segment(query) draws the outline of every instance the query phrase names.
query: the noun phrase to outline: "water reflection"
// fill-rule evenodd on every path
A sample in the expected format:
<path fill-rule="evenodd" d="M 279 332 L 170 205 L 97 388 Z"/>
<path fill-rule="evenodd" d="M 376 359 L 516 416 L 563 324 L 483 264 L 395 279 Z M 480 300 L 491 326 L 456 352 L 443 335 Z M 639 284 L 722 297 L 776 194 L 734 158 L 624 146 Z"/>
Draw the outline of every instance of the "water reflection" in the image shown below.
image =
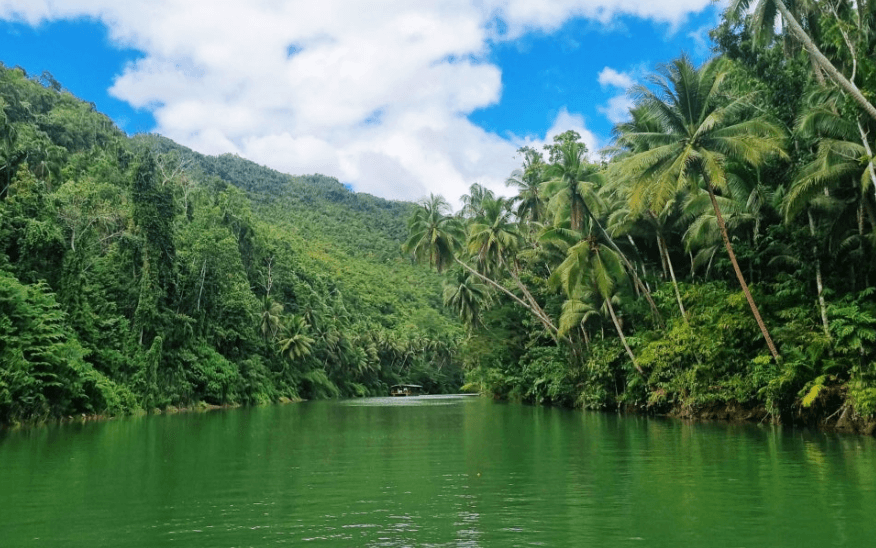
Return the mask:
<path fill-rule="evenodd" d="M 190 415 L 149 417 L 8 432 L 0 440 L 0 527 L 4 546 L 245 546 L 283 544 L 321 546 L 650 546 L 865 546 L 872 542 L 872 516 L 876 510 L 876 448 L 872 439 L 762 426 L 703 424 L 492 403 L 482 398 L 421 396 L 301 404 Z"/>

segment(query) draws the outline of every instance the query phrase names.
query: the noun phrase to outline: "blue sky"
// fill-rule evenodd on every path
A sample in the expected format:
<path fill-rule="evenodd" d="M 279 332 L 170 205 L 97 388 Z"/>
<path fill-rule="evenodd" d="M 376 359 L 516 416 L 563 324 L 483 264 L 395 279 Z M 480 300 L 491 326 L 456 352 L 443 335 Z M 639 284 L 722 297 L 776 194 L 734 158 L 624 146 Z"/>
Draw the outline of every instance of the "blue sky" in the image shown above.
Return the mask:
<path fill-rule="evenodd" d="M 7 66 L 21 66 L 34 76 L 48 69 L 71 93 L 94 103 L 128 133 L 156 131 L 206 154 L 232 152 L 291 174 L 320 172 L 334 176 L 358 190 L 389 198 L 416 199 L 436 191 L 453 201 L 475 181 L 502 192 L 504 179 L 518 163 L 513 152 L 521 145 L 539 146 L 559 132 L 575 128 L 593 150 L 606 144 L 613 122 L 622 118 L 628 104 L 624 88 L 684 51 L 699 62 L 710 56 L 707 32 L 718 20 L 719 8 L 705 0 L 656 0 L 644 7 L 629 0 L 564 0 L 535 2 L 528 0 L 442 0 L 421 9 L 400 0 L 384 0 L 367 9 L 350 0 L 324 0 L 321 4 L 286 2 L 267 8 L 198 0 L 166 0 L 161 7 L 125 6 L 109 0 L 67 0 L 62 7 L 22 0 L 0 0 L 0 60 Z"/>

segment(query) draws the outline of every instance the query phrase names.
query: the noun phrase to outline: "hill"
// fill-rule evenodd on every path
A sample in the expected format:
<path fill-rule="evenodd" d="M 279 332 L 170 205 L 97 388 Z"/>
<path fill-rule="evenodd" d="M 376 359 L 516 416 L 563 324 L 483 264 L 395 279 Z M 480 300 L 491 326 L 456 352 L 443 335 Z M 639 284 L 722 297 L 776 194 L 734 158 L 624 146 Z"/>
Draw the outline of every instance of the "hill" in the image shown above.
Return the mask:
<path fill-rule="evenodd" d="M 453 355 L 462 331 L 441 309 L 440 278 L 399 251 L 413 205 L 352 192 L 334 178 L 318 175 L 291 177 L 233 155 L 204 156 L 158 135 L 127 136 L 91 105 L 68 94 L 51 78 L 29 78 L 22 70 L 0 67 L 0 423 L 84 413 L 119 413 L 172 406 L 248 404 L 286 399 L 385 394 L 394 382 L 416 382 L 434 392 L 457 389 L 463 380 Z"/>

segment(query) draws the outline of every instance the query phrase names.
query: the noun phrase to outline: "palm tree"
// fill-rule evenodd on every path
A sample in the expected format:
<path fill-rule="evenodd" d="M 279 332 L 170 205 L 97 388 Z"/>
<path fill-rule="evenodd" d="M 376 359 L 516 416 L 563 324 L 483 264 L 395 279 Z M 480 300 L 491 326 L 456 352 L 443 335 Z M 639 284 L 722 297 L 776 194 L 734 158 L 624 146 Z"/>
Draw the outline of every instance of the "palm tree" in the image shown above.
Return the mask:
<path fill-rule="evenodd" d="M 314 341 L 307 333 L 309 327 L 302 316 L 296 315 L 292 315 L 288 320 L 285 327 L 287 332 L 285 338 L 279 341 L 280 349 L 280 353 L 287 355 L 290 360 L 295 360 L 309 355 Z"/>
<path fill-rule="evenodd" d="M 487 198 L 482 203 L 482 214 L 471 222 L 467 244 L 470 254 L 476 259 L 481 271 L 490 276 L 500 271 L 508 273 L 524 296 L 530 310 L 544 325 L 551 332 L 557 331 L 553 323 L 523 282 L 519 275 L 519 265 L 516 259 L 516 254 L 523 240 L 510 208 L 511 202 L 501 197 L 494 199 Z"/>
<path fill-rule="evenodd" d="M 571 247 L 565 260 L 556 268 L 549 281 L 552 286 L 562 286 L 571 301 L 579 301 L 584 290 L 593 296 L 594 301 L 607 309 L 620 339 L 633 365 L 639 373 L 643 373 L 626 339 L 612 301 L 616 287 L 624 278 L 624 268 L 618 254 L 609 248 L 600 245 L 595 237 L 591 236 Z M 564 316 L 572 314 L 575 305 L 564 305 Z"/>
<path fill-rule="evenodd" d="M 853 98 L 870 117 L 876 120 L 876 108 L 862 93 L 853 81 L 854 73 L 851 79 L 846 78 L 824 55 L 807 32 L 802 27 L 792 12 L 783 0 L 754 0 L 755 6 L 754 12 L 755 16 L 754 32 L 761 37 L 774 28 L 776 15 L 780 13 L 783 22 L 811 56 L 817 66 L 826 73 L 828 77 Z M 732 17 L 739 18 L 749 11 L 753 0 L 731 0 L 727 11 Z M 866 1 L 860 3 L 858 10 L 872 11 L 872 2 Z M 852 44 L 848 42 L 848 36 L 844 34 L 848 47 L 852 49 L 851 53 L 854 59 L 855 55 Z M 858 19 L 863 20 L 868 19 L 860 16 Z"/>
<path fill-rule="evenodd" d="M 494 193 L 490 190 L 477 183 L 473 183 L 470 187 L 469 194 L 465 194 L 460 197 L 463 204 L 460 214 L 461 217 L 468 219 L 475 217 L 482 214 L 484 202 L 495 198 Z"/>
<path fill-rule="evenodd" d="M 554 212 L 556 226 L 561 224 L 563 216 L 568 217 L 571 230 L 583 234 L 585 219 L 589 219 L 590 223 L 606 244 L 617 254 L 629 273 L 639 291 L 645 296 L 654 317 L 661 324 L 662 319 L 648 289 L 639 277 L 634 266 L 609 235 L 593 212 L 593 208 L 587 204 L 588 199 L 594 205 L 599 205 L 599 198 L 595 190 L 604 182 L 599 166 L 586 161 L 586 146 L 574 139 L 565 139 L 555 145 L 552 154 L 558 160 L 548 167 L 546 173 L 549 178 L 543 185 L 543 193 L 549 197 L 548 209 Z"/>
<path fill-rule="evenodd" d="M 542 189 L 544 195 L 549 197 L 549 209 L 554 212 L 555 216 L 567 214 L 570 221 L 570 228 L 575 231 L 583 232 L 585 217 L 595 220 L 585 200 L 585 196 L 593 200 L 595 199 L 595 187 L 602 183 L 601 173 L 599 167 L 586 161 L 585 155 L 587 151 L 586 146 L 582 143 L 570 140 L 560 143 L 558 151 L 559 158 L 557 162 L 550 165 L 546 171 L 547 180 L 543 185 Z"/>
<path fill-rule="evenodd" d="M 859 194 L 858 204 L 860 209 L 866 209 L 871 215 L 871 221 L 876 227 L 876 219 L 872 218 L 873 213 L 867 200 L 866 188 L 873 185 L 876 192 L 876 172 L 865 134 L 860 119 L 853 123 L 840 115 L 842 104 L 836 94 L 830 94 L 805 112 L 798 122 L 798 133 L 817 139 L 818 147 L 816 158 L 801 169 L 788 190 L 782 207 L 786 223 L 791 221 L 806 208 L 810 235 L 813 239 L 812 253 L 815 260 L 817 295 L 823 330 L 827 337 L 831 339 L 824 292 L 824 284 L 816 237 L 815 221 L 812 210 L 817 201 L 826 202 L 831 190 L 845 183 L 852 188 L 857 187 L 854 193 Z"/>
<path fill-rule="evenodd" d="M 439 273 L 444 267 L 455 259 L 455 254 L 464 236 L 463 228 L 458 219 L 448 214 L 450 206 L 442 196 L 432 195 L 420 202 L 421 207 L 417 208 L 408 222 L 408 228 L 411 235 L 403 245 L 403 250 L 414 255 L 419 260 L 428 259 L 429 266 L 435 266 Z"/>
<path fill-rule="evenodd" d="M 444 305 L 456 311 L 460 319 L 469 326 L 475 326 L 481 322 L 481 311 L 490 304 L 491 298 L 489 287 L 481 282 L 467 271 L 458 270 L 451 281 L 445 282 L 443 289 L 443 299 Z"/>
<path fill-rule="evenodd" d="M 558 330 L 551 320 L 539 307 L 525 301 L 491 278 L 473 268 L 455 255 L 459 248 L 464 232 L 459 218 L 449 215 L 449 205 L 442 197 L 431 195 L 429 199 L 422 201 L 409 220 L 408 225 L 411 235 L 402 247 L 403 251 L 414 254 L 415 259 L 422 261 L 428 259 L 429 264 L 435 266 L 440 272 L 444 266 L 454 261 L 471 274 L 495 289 L 502 292 L 536 316 L 554 336 Z"/>
<path fill-rule="evenodd" d="M 663 130 L 627 134 L 626 138 L 644 151 L 623 158 L 618 168 L 632 181 L 631 206 L 634 211 L 647 207 L 660 208 L 683 186 L 695 188 L 702 182 L 708 193 L 724 244 L 739 282 L 774 359 L 780 358 L 739 267 L 715 193 L 716 189 L 728 190 L 725 167 L 728 160 L 759 167 L 771 157 L 784 155 L 782 144 L 784 135 L 779 127 L 761 115 L 744 117 L 751 109 L 752 95 L 725 97 L 726 83 L 729 73 L 727 65 L 719 60 L 710 61 L 696 69 L 686 57 L 682 56 L 660 70 L 651 80 L 656 92 L 641 85 L 634 89 L 638 104 L 660 120 Z"/>
<path fill-rule="evenodd" d="M 489 274 L 494 273 L 496 269 L 505 265 L 506 257 L 516 252 L 522 241 L 522 237 L 514 220 L 513 213 L 510 208 L 510 202 L 500 197 L 495 199 L 489 197 L 480 203 L 481 210 L 479 215 L 473 219 L 469 227 L 467 243 L 468 251 L 477 261 L 478 265 L 484 273 Z"/>
<path fill-rule="evenodd" d="M 540 152 L 530 147 L 522 147 L 517 151 L 524 155 L 523 169 L 516 169 L 505 182 L 506 186 L 517 188 L 518 194 L 513 200 L 518 203 L 516 214 L 521 220 L 533 223 L 541 222 L 544 214 L 545 202 L 540 190 L 546 166 Z"/>
<path fill-rule="evenodd" d="M 629 233 L 636 225 L 644 223 L 655 237 L 664 277 L 669 276 L 671 280 L 682 317 L 687 323 L 687 316 L 678 286 L 672 261 L 669 253 L 666 237 L 671 225 L 675 220 L 676 204 L 681 197 L 677 196 L 669 199 L 658 208 L 648 207 L 642 214 L 635 215 L 624 204 L 614 208 L 609 221 L 611 235 L 626 233 L 629 237 Z M 662 130 L 660 119 L 651 111 L 641 106 L 637 106 L 630 109 L 631 120 L 617 125 L 613 128 L 614 146 L 606 150 L 616 161 L 630 155 L 648 150 L 649 142 L 642 140 L 628 140 L 625 136 L 646 133 L 658 133 Z M 619 174 L 611 179 L 628 203 L 629 186 L 623 176 Z"/>
<path fill-rule="evenodd" d="M 270 340 L 276 337 L 279 330 L 282 325 L 282 314 L 284 309 L 283 305 L 275 301 L 267 295 L 263 298 L 262 306 L 262 310 L 260 314 L 260 332 L 265 340 Z"/>

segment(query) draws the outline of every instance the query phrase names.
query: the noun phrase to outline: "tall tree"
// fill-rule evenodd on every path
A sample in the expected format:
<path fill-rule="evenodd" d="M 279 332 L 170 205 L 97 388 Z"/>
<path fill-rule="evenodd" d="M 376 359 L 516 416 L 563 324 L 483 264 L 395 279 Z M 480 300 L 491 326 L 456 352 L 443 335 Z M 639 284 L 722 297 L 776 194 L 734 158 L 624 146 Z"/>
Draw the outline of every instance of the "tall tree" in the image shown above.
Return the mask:
<path fill-rule="evenodd" d="M 776 15 L 780 14 L 783 22 L 811 56 L 819 68 L 844 91 L 850 95 L 854 100 L 872 119 L 876 120 L 876 107 L 865 96 L 854 82 L 854 74 L 851 79 L 846 77 L 823 53 L 811 36 L 803 28 L 786 3 L 782 0 L 755 0 L 754 12 L 756 20 L 753 31 L 764 36 L 774 28 Z M 731 16 L 740 18 L 751 9 L 752 0 L 731 0 L 728 11 Z M 859 9 L 873 10 L 871 3 L 866 1 L 860 3 Z M 822 3 L 831 4 L 830 0 Z"/>
<path fill-rule="evenodd" d="M 624 280 L 624 270 L 619 257 L 614 251 L 599 244 L 596 238 L 591 236 L 570 248 L 566 258 L 555 270 L 550 280 L 551 284 L 562 286 L 575 307 L 583 291 L 588 292 L 599 306 L 603 306 L 608 311 L 621 342 L 633 365 L 639 373 L 643 372 L 625 336 L 619 319 L 612 302 L 618 284 Z M 564 313 L 571 314 L 570 307 L 564 306 Z"/>
<path fill-rule="evenodd" d="M 681 186 L 704 184 L 713 207 L 724 244 L 740 285 L 772 355 L 778 361 L 780 357 L 738 264 L 716 196 L 716 190 L 728 191 L 725 167 L 728 160 L 756 166 L 764 164 L 769 158 L 784 155 L 782 130 L 763 115 L 751 115 L 753 98 L 750 94 L 727 97 L 729 70 L 727 63 L 717 60 L 710 61 L 697 68 L 683 55 L 663 68 L 650 79 L 655 90 L 642 86 L 635 88 L 636 102 L 660 120 L 663 130 L 659 132 L 628 133 L 626 138 L 634 143 L 640 141 L 644 151 L 622 159 L 621 169 L 634 183 L 630 204 L 634 210 L 660 206 L 668 201 Z"/>
<path fill-rule="evenodd" d="M 543 193 L 550 197 L 548 207 L 555 213 L 555 225 L 564 215 L 568 216 L 571 231 L 583 234 L 585 219 L 589 221 L 603 242 L 615 252 L 623 263 L 638 289 L 646 299 L 657 323 L 662 323 L 661 315 L 647 287 L 640 279 L 634 266 L 606 231 L 588 202 L 596 204 L 598 199 L 596 190 L 603 181 L 603 175 L 600 167 L 586 160 L 587 147 L 577 140 L 578 134 L 574 132 L 567 132 L 555 137 L 556 144 L 549 149 L 551 157 L 554 161 L 547 169 L 546 176 L 550 178 L 543 185 Z"/>

